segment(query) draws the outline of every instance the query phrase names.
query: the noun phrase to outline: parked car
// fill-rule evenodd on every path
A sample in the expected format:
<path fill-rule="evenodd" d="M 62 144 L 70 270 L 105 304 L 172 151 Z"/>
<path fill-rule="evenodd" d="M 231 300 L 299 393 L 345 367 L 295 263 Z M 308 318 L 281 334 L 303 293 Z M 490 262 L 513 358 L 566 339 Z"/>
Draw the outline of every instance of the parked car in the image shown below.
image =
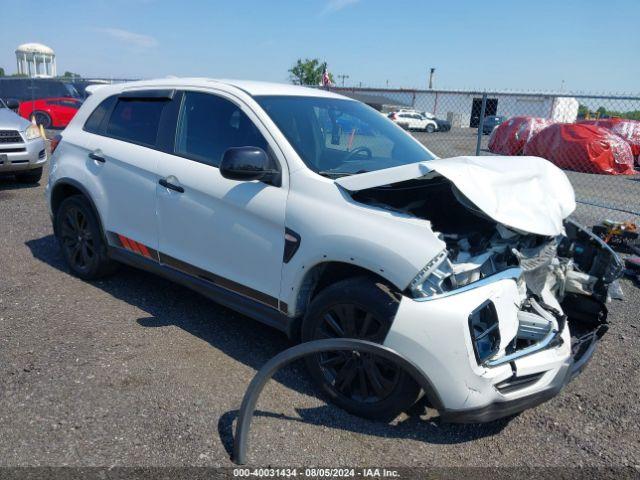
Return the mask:
<path fill-rule="evenodd" d="M 482 132 L 484 135 L 488 135 L 492 133 L 495 128 L 506 120 L 506 117 L 502 116 L 485 116 L 482 127 Z"/>
<path fill-rule="evenodd" d="M 451 123 L 447 120 L 436 118 L 434 118 L 435 123 L 436 121 L 437 127 L 437 131 L 444 132 L 450 131 L 451 129 Z"/>
<path fill-rule="evenodd" d="M 14 99 L 20 102 L 46 98 L 57 98 L 61 97 L 70 98 L 81 98 L 80 94 L 71 83 L 55 79 L 14 78 L 0 78 L 0 98 L 6 101 L 10 99 Z"/>
<path fill-rule="evenodd" d="M 431 133 L 437 130 L 437 123 L 433 120 L 425 117 L 419 113 L 415 112 L 401 111 L 390 113 L 388 117 L 390 119 L 405 129 L 410 130 L 419 130 Z"/>
<path fill-rule="evenodd" d="M 66 127 L 81 106 L 82 102 L 79 99 L 62 97 L 60 98 L 47 98 L 34 100 L 24 101 L 20 104 L 18 112 L 23 118 L 28 119 L 35 118 L 36 123 L 43 126 L 45 129 L 54 128 L 62 128 Z"/>
<path fill-rule="evenodd" d="M 46 193 L 54 231 L 71 272 L 87 281 L 113 272 L 117 261 L 168 277 L 246 315 L 281 330 L 297 340 L 343 337 L 366 339 L 386 346 L 416 366 L 422 377 L 419 385 L 396 365 L 373 355 L 336 352 L 306 358 L 309 374 L 331 400 L 357 416 L 388 419 L 412 405 L 423 392 L 445 421 L 480 422 L 511 415 L 550 399 L 583 368 L 606 329 L 608 287 L 620 276 L 623 264 L 613 251 L 594 235 L 567 218 L 575 208 L 574 192 L 565 174 L 547 160 L 523 156 L 512 162 L 492 156 L 439 159 L 409 134 L 362 103 L 325 90 L 259 82 L 167 79 L 101 87 L 93 92 L 65 130 L 54 154 Z M 334 121 L 328 133 L 322 119 L 349 116 L 367 125 L 375 135 L 348 134 Z"/>
<path fill-rule="evenodd" d="M 553 124 L 552 120 L 546 118 L 526 116 L 515 116 L 501 123 L 491 131 L 491 135 L 488 141 L 488 150 L 493 153 L 511 156 L 521 155 L 525 147 L 526 143 L 542 130 Z"/>
<path fill-rule="evenodd" d="M 37 183 L 42 175 L 43 167 L 47 160 L 44 140 L 41 136 L 38 127 L 17 115 L 10 107 L 16 108 L 17 104 L 15 100 L 10 101 L 9 105 L 0 99 L 0 174 L 8 174 L 15 175 L 18 181 L 24 183 Z"/>
<path fill-rule="evenodd" d="M 544 128 L 527 142 L 524 148 L 524 154 L 545 158 L 560 168 L 580 172 L 604 175 L 635 175 L 634 158 L 631 146 L 621 137 L 610 130 L 599 126 L 581 123 L 576 124 L 558 123 Z"/>

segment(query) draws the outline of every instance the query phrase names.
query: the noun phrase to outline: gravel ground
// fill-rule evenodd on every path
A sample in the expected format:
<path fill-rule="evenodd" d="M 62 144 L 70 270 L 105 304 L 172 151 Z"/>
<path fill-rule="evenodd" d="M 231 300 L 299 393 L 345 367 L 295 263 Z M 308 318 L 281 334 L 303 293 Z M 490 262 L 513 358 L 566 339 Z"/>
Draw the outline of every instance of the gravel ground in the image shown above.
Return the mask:
<path fill-rule="evenodd" d="M 186 289 L 146 273 L 124 268 L 106 280 L 89 283 L 70 276 L 54 241 L 44 199 L 44 181 L 37 187 L 20 187 L 9 178 L 0 180 L 0 466 L 68 465 L 77 466 L 229 466 L 230 428 L 246 387 L 258 368 L 290 343 L 280 333 L 219 306 Z M 260 400 L 252 430 L 249 460 L 254 465 L 397 466 L 630 466 L 640 469 L 640 347 L 639 328 L 640 290 L 625 279 L 623 286 L 626 298 L 610 305 L 611 328 L 585 371 L 556 398 L 513 419 L 485 425 L 441 425 L 432 412 L 416 410 L 387 425 L 356 418 L 317 398 L 300 365 L 283 370 L 267 387 Z"/>

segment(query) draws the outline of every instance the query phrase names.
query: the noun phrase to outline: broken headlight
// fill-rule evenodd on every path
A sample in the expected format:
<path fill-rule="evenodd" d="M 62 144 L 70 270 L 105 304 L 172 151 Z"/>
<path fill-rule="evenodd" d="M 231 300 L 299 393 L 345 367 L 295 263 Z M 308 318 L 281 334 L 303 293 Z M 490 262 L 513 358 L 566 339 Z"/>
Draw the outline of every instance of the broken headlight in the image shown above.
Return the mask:
<path fill-rule="evenodd" d="M 424 298 L 439 294 L 469 285 L 483 279 L 491 276 L 509 268 L 506 264 L 496 264 L 490 252 L 471 259 L 464 263 L 452 263 L 448 257 L 447 251 L 443 250 L 424 267 L 412 281 L 409 288 L 414 298 Z M 522 271 L 517 279 L 518 289 L 523 295 L 527 289 Z"/>
<path fill-rule="evenodd" d="M 450 281 L 452 277 L 453 271 L 452 267 L 447 255 L 447 251 L 443 250 L 426 265 L 411 282 L 410 289 L 414 297 L 420 298 L 442 293 L 451 289 Z"/>

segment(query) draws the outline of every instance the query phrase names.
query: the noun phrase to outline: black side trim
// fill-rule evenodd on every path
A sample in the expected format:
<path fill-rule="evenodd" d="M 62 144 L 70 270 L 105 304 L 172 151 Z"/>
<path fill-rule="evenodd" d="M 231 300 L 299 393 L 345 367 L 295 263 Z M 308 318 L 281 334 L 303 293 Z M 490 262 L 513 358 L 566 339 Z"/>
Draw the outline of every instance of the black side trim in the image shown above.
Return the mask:
<path fill-rule="evenodd" d="M 285 243 L 284 248 L 283 259 L 284 263 L 288 263 L 293 257 L 299 248 L 301 242 L 301 238 L 299 234 L 289 228 L 285 228 Z"/>
<path fill-rule="evenodd" d="M 294 319 L 287 316 L 272 307 L 243 295 L 234 292 L 220 284 L 212 282 L 210 273 L 205 272 L 207 277 L 203 277 L 182 271 L 178 266 L 189 267 L 190 265 L 160 254 L 161 258 L 166 261 L 174 261 L 175 267 L 167 264 L 163 265 L 155 261 L 128 251 L 118 247 L 108 246 L 109 256 L 115 260 L 129 265 L 161 276 L 190 288 L 208 298 L 240 313 L 284 332 L 289 335 L 292 330 Z M 192 270 L 196 268 L 191 266 Z"/>
<path fill-rule="evenodd" d="M 259 396 L 267 382 L 283 367 L 297 360 L 313 354 L 334 351 L 359 352 L 379 356 L 397 365 L 413 378 L 423 389 L 427 398 L 436 408 L 440 408 L 442 404 L 428 377 L 412 362 L 397 352 L 383 345 L 360 339 L 334 338 L 311 341 L 296 345 L 280 353 L 267 362 L 256 374 L 245 392 L 239 412 L 236 427 L 232 460 L 236 463 L 242 465 L 246 463 L 250 425 Z"/>
<path fill-rule="evenodd" d="M 278 299 L 235 282 L 207 271 L 195 266 L 160 252 L 159 255 L 160 263 L 211 283 L 258 302 L 275 309 L 278 309 Z"/>

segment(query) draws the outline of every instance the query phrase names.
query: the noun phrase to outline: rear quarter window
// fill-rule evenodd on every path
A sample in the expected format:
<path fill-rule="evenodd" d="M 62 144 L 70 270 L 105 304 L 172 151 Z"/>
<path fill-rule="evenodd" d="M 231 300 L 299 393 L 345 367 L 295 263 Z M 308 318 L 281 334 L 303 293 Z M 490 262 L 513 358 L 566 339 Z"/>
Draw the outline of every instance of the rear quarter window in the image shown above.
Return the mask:
<path fill-rule="evenodd" d="M 83 128 L 85 131 L 96 134 L 102 133 L 103 122 L 106 116 L 112 109 L 117 100 L 117 96 L 111 96 L 101 102 L 90 115 L 86 121 Z"/>

